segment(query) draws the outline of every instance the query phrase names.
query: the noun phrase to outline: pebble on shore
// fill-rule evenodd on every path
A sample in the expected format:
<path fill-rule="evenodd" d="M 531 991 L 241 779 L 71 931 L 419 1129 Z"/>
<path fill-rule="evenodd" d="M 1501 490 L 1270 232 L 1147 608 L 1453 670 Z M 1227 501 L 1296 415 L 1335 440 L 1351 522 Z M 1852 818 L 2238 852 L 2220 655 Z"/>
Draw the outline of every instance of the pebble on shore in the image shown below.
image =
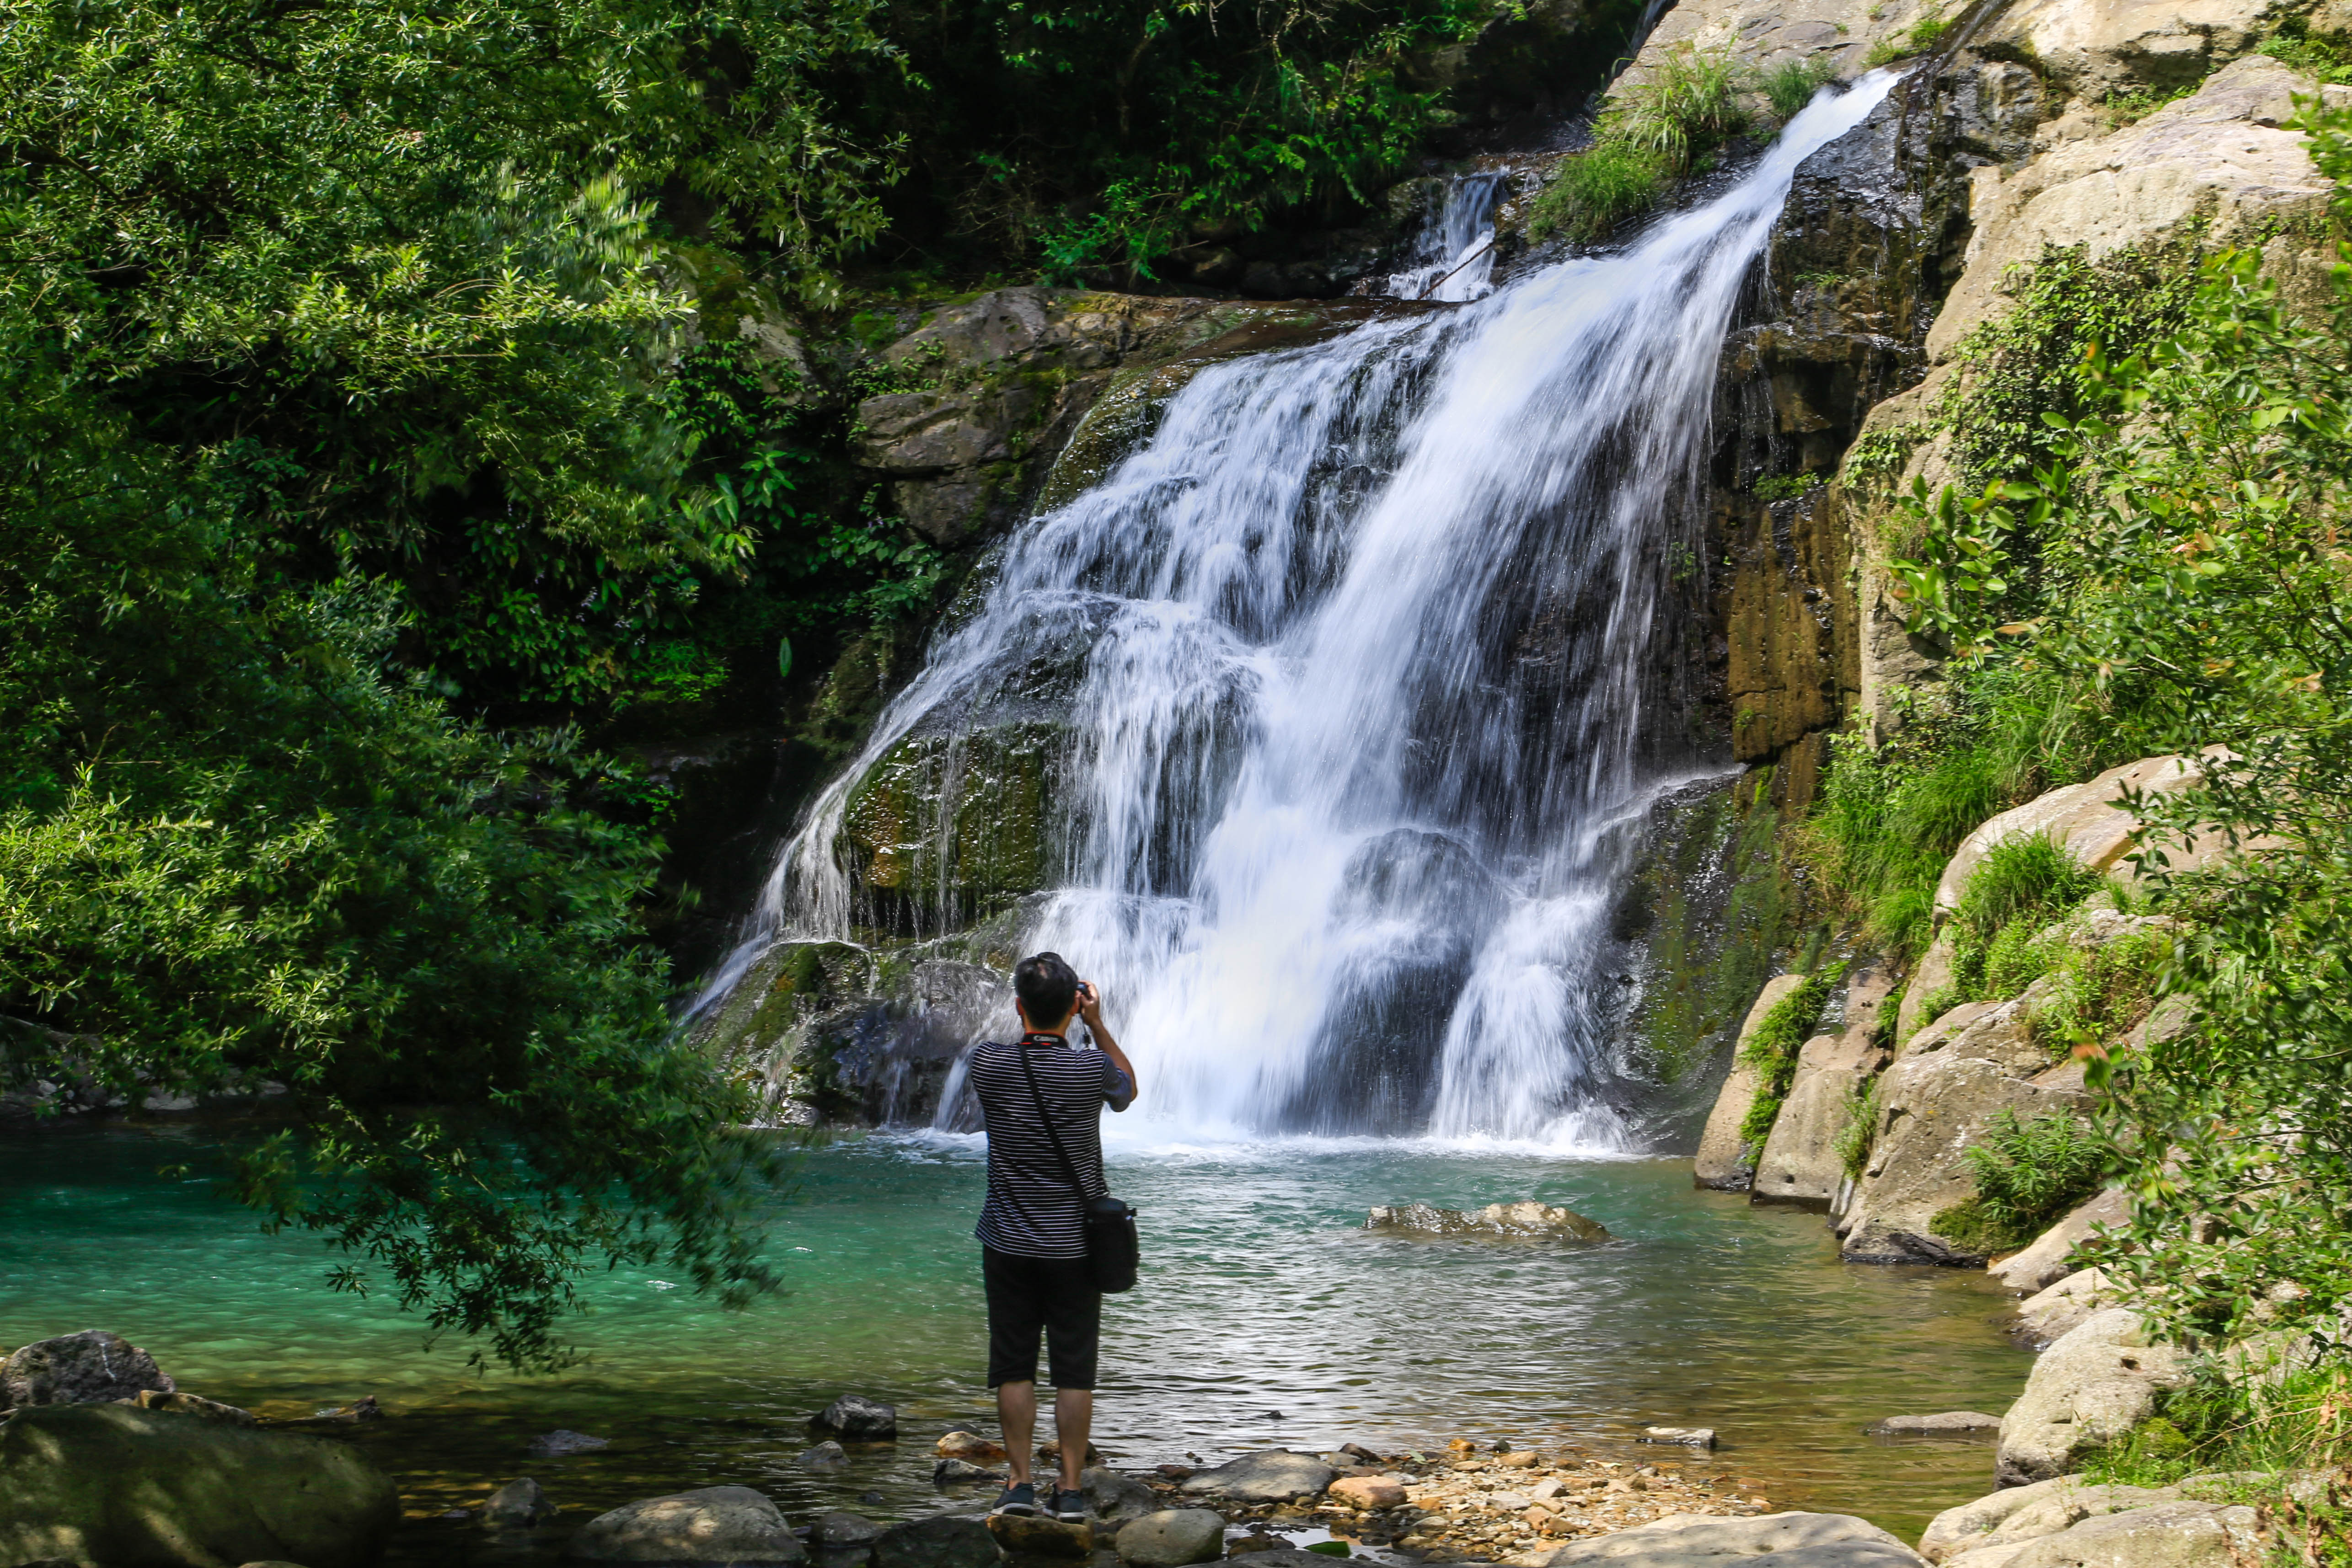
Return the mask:
<path fill-rule="evenodd" d="M 1768 1499 L 1727 1476 L 1686 1477 L 1684 1466 L 1669 1460 L 1644 1464 L 1591 1458 L 1572 1452 L 1484 1451 L 1459 1440 L 1445 1456 L 1419 1458 L 1406 1455 L 1367 1465 L 1360 1453 L 1326 1455 L 1324 1460 L 1349 1459 L 1328 1495 L 1310 1503 L 1229 1506 L 1223 1511 L 1234 1525 L 1263 1521 L 1276 1528 L 1321 1528 L 1332 1535 L 1433 1562 L 1498 1562 L 1530 1568 L 1559 1547 L 1680 1513 L 1744 1518 L 1770 1511 Z M 1155 1489 L 1174 1491 L 1174 1482 L 1156 1479 Z"/>

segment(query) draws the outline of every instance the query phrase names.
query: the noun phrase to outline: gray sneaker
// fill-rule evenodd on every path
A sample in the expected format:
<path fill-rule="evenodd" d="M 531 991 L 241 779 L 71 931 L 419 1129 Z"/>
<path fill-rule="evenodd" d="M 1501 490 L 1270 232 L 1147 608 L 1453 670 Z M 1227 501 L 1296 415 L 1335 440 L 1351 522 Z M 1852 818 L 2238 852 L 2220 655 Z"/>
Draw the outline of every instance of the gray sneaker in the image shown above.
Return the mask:
<path fill-rule="evenodd" d="M 1066 1523 L 1084 1523 L 1089 1515 L 1083 1491 L 1057 1490 L 1053 1493 L 1051 1511 L 1053 1517 Z"/>
<path fill-rule="evenodd" d="M 1034 1515 L 1037 1511 L 1034 1484 L 1024 1482 L 1008 1486 L 1003 1492 L 992 1512 L 995 1514 L 1024 1516 Z"/>

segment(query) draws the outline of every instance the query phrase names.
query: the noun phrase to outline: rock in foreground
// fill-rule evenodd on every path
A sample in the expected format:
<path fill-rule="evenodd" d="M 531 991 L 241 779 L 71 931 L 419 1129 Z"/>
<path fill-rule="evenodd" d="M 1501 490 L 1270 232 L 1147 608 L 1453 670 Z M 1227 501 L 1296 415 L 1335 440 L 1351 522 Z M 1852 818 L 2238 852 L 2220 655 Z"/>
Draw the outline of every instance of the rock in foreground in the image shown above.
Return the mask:
<path fill-rule="evenodd" d="M 0 1408 L 112 1402 L 137 1398 L 143 1391 L 166 1396 L 177 1391 L 173 1379 L 163 1372 L 149 1354 L 110 1332 L 94 1329 L 24 1344 L 0 1363 Z"/>
<path fill-rule="evenodd" d="M 399 1514 L 394 1485 L 358 1452 L 341 1443 L 117 1404 L 20 1408 L 0 1429 L 0 1562 L 66 1561 L 157 1564 L 293 1561 L 312 1568 L 365 1568 L 378 1561 Z"/>
<path fill-rule="evenodd" d="M 1016 1556 L 1084 1559 L 1091 1555 L 1096 1541 L 1091 1525 L 1085 1523 L 1068 1524 L 1049 1517 L 995 1514 L 986 1519 L 986 1529 L 1006 1553 Z"/>
<path fill-rule="evenodd" d="M 936 1515 L 895 1526 L 885 1532 L 874 1545 L 874 1568 L 994 1568 L 1001 1557 L 997 1543 L 988 1528 L 977 1519 Z"/>
<path fill-rule="evenodd" d="M 2005 1415 L 2000 1428 L 1997 1477 L 2005 1487 L 2051 1479 L 2080 1469 L 2084 1455 L 2119 1438 L 2154 1412 L 2157 1393 L 2183 1382 L 2186 1355 L 2175 1346 L 2152 1343 L 2137 1314 L 2123 1307 L 2101 1311 L 2053 1343 L 2035 1363 L 2024 1390 Z"/>
<path fill-rule="evenodd" d="M 1090 1513 L 1097 1520 L 1119 1524 L 1160 1511 L 1158 1495 L 1145 1483 L 1105 1467 L 1096 1466 L 1081 1471 L 1081 1489 Z"/>
<path fill-rule="evenodd" d="M 761 1492 L 746 1488 L 723 1485 L 630 1503 L 593 1519 L 569 1544 L 566 1553 L 575 1560 L 616 1563 L 779 1565 L 798 1563 L 805 1553 L 777 1507 Z"/>
<path fill-rule="evenodd" d="M 1198 1471 L 1181 1484 L 1182 1492 L 1194 1495 L 1219 1495 L 1247 1502 L 1279 1502 L 1319 1496 L 1332 1481 L 1337 1472 L 1313 1457 L 1277 1448 L 1251 1454 L 1211 1469 Z"/>
<path fill-rule="evenodd" d="M 522 1478 L 505 1484 L 493 1492 L 481 1510 L 479 1521 L 484 1528 L 495 1530 L 528 1530 L 554 1520 L 562 1511 L 547 1498 L 540 1483 L 533 1478 Z"/>
<path fill-rule="evenodd" d="M 1749 1519 L 1679 1515 L 1561 1549 L 1542 1560 L 1549 1568 L 1582 1568 L 1585 1564 L 1624 1563 L 1638 1568 L 1721 1568 L 1731 1560 L 1740 1560 L 1746 1568 L 1922 1568 L 1925 1560 L 1886 1531 L 1856 1517 L 1817 1513 L 1784 1513 Z"/>
<path fill-rule="evenodd" d="M 1610 1239 L 1610 1233 L 1601 1225 L 1565 1207 L 1527 1201 L 1511 1204 L 1496 1204 L 1470 1212 L 1418 1204 L 1376 1207 L 1370 1210 L 1363 1229 L 1429 1235 L 1552 1236 L 1593 1243 Z"/>
<path fill-rule="evenodd" d="M 1190 1564 L 1216 1561 L 1223 1555 L 1224 1518 L 1213 1511 L 1196 1509 L 1158 1511 L 1129 1523 L 1117 1535 L 1116 1549 L 1121 1560 L 1136 1568 L 1183 1568 Z"/>

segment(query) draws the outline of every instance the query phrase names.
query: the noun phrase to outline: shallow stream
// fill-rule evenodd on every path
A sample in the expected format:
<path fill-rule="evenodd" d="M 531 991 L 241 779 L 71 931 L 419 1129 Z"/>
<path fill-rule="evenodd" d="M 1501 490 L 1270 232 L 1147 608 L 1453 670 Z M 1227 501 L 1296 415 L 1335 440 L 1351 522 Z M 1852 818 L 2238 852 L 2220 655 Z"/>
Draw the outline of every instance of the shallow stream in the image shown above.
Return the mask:
<path fill-rule="evenodd" d="M 1113 1186 L 1142 1210 L 1149 1270 L 1142 1289 L 1109 1303 L 1097 1441 L 1119 1464 L 1143 1465 L 1278 1445 L 1318 1451 L 1351 1439 L 1387 1450 L 1463 1437 L 1577 1446 L 1623 1458 L 1644 1424 L 1711 1425 L 1723 1436 L 1713 1457 L 1645 1448 L 1640 1455 L 1740 1479 L 1779 1505 L 1859 1512 L 1912 1539 L 1932 1512 L 1990 1489 L 1992 1452 L 1983 1440 L 1890 1443 L 1862 1431 L 1894 1412 L 2005 1408 L 2030 1364 L 1994 1323 L 2003 1301 L 1980 1273 L 1843 1267 L 1822 1218 L 1692 1190 L 1686 1160 L 1571 1158 L 1541 1152 L 1366 1139 L 1228 1145 L 1111 1145 Z M 0 1142 L 11 1263 L 0 1275 L 0 1345 L 104 1326 L 147 1348 L 190 1390 L 285 1417 L 375 1394 L 393 1416 L 354 1432 L 397 1477 L 413 1520 L 395 1563 L 459 1563 L 474 1552 L 470 1529 L 425 1521 L 520 1474 L 537 1475 L 572 1519 L 656 1492 L 732 1482 L 766 1490 L 793 1516 L 842 1505 L 889 1520 L 940 1507 L 929 1479 L 932 1438 L 956 1426 L 991 1430 L 972 1223 L 983 1180 L 978 1140 L 876 1136 L 807 1149 L 795 1189 L 778 1197 L 772 1244 L 788 1291 L 745 1314 L 727 1315 L 642 1270 L 592 1279 L 577 1340 L 593 1361 L 555 1378 L 477 1377 L 455 1343 L 423 1350 L 415 1321 L 325 1287 L 328 1257 L 314 1238 L 265 1237 L 213 1187 L 196 1134 L 68 1131 Z M 1460 1207 L 1528 1197 L 1568 1205 L 1608 1226 L 1615 1239 L 1601 1246 L 1396 1240 L 1359 1229 L 1369 1206 L 1417 1199 Z M 898 1403 L 904 1436 L 829 1477 L 798 1469 L 809 1415 L 850 1389 Z M 530 1457 L 528 1440 L 559 1426 L 611 1439 L 608 1448 L 554 1460 Z"/>

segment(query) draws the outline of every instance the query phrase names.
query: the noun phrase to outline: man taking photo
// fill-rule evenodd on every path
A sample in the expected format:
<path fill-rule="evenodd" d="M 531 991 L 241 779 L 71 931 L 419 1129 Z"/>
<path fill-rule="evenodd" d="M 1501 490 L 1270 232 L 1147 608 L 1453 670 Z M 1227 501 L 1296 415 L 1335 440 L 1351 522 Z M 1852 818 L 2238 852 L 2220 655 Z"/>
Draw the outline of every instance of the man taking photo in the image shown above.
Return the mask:
<path fill-rule="evenodd" d="M 1135 1070 L 1101 1019 L 1099 994 L 1057 954 L 1045 951 L 1021 962 L 1013 977 L 1024 1034 L 1016 1045 L 982 1043 L 972 1053 L 967 1078 L 982 1108 L 988 1139 L 987 1196 L 978 1225 L 989 1322 L 989 1383 L 996 1394 L 1010 1479 L 994 1511 L 1023 1516 L 1039 1512 L 1031 1468 L 1040 1333 L 1049 1351 L 1061 1477 L 1045 1512 L 1064 1521 L 1082 1522 L 1087 1515 L 1079 1480 L 1088 1447 L 1102 1303 L 1087 1264 L 1083 1204 L 1107 1194 L 1099 1143 L 1100 1108 L 1125 1111 L 1136 1094 Z M 1072 1022 L 1084 1021 L 1098 1050 L 1075 1049 L 1066 1036 Z"/>

